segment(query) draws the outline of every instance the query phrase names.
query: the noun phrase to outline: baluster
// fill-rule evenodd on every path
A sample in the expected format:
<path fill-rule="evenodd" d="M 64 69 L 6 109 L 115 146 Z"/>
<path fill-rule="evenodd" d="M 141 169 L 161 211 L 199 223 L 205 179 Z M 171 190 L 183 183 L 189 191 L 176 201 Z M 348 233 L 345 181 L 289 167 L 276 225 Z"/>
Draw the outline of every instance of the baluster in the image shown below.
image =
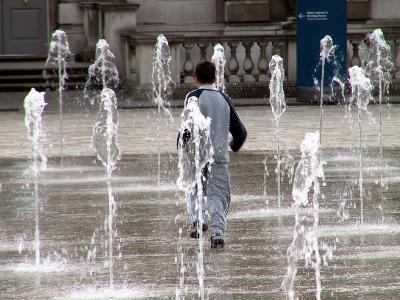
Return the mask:
<path fill-rule="evenodd" d="M 197 44 L 200 49 L 200 55 L 201 53 L 200 61 L 205 61 L 207 59 L 206 56 L 208 44 L 202 42 Z"/>
<path fill-rule="evenodd" d="M 283 44 L 283 55 L 284 65 L 285 77 L 285 81 L 289 80 L 288 79 L 289 73 L 289 54 L 289 43 L 288 41 L 284 41 Z"/>
<path fill-rule="evenodd" d="M 280 46 L 278 41 L 273 41 L 271 44 L 271 57 L 268 59 L 271 60 L 273 55 L 277 55 L 281 56 L 281 51 Z M 269 80 L 270 78 L 271 80 L 271 71 L 268 66 L 267 75 Z"/>
<path fill-rule="evenodd" d="M 358 41 L 350 41 L 353 47 L 352 56 L 350 63 L 351 66 L 360 66 L 361 62 L 359 56 L 359 46 L 360 42 Z"/>
<path fill-rule="evenodd" d="M 266 53 L 266 47 L 268 44 L 268 42 L 264 41 L 260 41 L 262 42 L 258 42 L 259 48 L 260 46 L 260 59 L 258 65 L 259 72 L 258 79 L 259 82 L 264 82 L 268 81 L 267 70 L 269 69 L 268 67 L 268 63 Z"/>
<path fill-rule="evenodd" d="M 351 63 L 352 52 L 352 48 L 351 50 L 349 45 L 350 41 L 351 40 L 347 40 L 346 47 L 347 47 L 346 52 L 347 66 L 346 66 L 347 68 L 351 67 L 350 63 Z"/>
<path fill-rule="evenodd" d="M 238 75 L 237 75 L 239 68 L 239 63 L 238 63 L 236 51 L 238 44 L 237 42 L 229 42 L 228 44 L 231 50 L 231 54 L 228 65 L 228 69 L 230 74 L 229 77 L 229 83 L 235 83 L 240 82 L 240 79 Z"/>
<path fill-rule="evenodd" d="M 394 78 L 396 79 L 400 79 L 400 39 L 396 39 L 395 42 L 395 74 Z"/>
<path fill-rule="evenodd" d="M 278 56 L 282 57 L 281 52 L 281 43 L 278 41 L 273 41 L 272 44 L 272 52 L 271 50 L 272 55 L 280 55 Z"/>
<path fill-rule="evenodd" d="M 194 74 L 194 65 L 191 58 L 191 51 L 193 47 L 193 45 L 191 44 L 184 44 L 184 46 L 186 54 L 186 58 L 183 66 L 184 76 L 184 83 L 193 83 L 195 82 L 193 74 Z"/>
<path fill-rule="evenodd" d="M 253 44 L 253 41 L 246 41 L 248 42 L 244 42 L 243 44 L 245 48 L 245 58 L 243 64 L 243 69 L 245 73 L 244 77 L 244 82 L 254 82 L 255 80 L 255 78 L 252 72 L 254 68 L 254 64 L 251 58 L 251 48 Z"/>
<path fill-rule="evenodd" d="M 271 71 L 269 67 L 269 63 L 272 57 L 273 54 L 274 56 L 273 50 L 273 46 L 271 42 L 271 49 L 270 53 L 267 54 L 267 77 L 269 81 L 271 78 Z M 267 45 L 268 47 L 269 42 Z"/>
<path fill-rule="evenodd" d="M 365 47 L 367 52 L 369 51 L 370 43 L 370 41 L 368 37 L 367 36 L 359 43 L 358 47 L 359 51 L 357 52 L 359 53 L 360 65 L 358 65 L 364 69 L 365 69 L 366 66 L 368 62 L 368 55 L 364 55 L 364 57 L 360 57 L 361 52 L 360 49 L 362 47 L 361 43 L 363 43 Z"/>
<path fill-rule="evenodd" d="M 272 52 L 271 50 L 272 55 L 276 55 L 280 56 L 283 60 L 283 64 L 285 73 L 285 80 L 287 80 L 287 61 L 285 56 L 283 56 L 282 51 L 283 53 L 282 49 L 284 46 L 285 45 L 284 42 L 278 41 L 273 41 L 272 44 Z M 287 45 L 284 49 L 288 49 Z M 270 75 L 269 73 L 269 79 L 270 77 L 271 73 Z"/>

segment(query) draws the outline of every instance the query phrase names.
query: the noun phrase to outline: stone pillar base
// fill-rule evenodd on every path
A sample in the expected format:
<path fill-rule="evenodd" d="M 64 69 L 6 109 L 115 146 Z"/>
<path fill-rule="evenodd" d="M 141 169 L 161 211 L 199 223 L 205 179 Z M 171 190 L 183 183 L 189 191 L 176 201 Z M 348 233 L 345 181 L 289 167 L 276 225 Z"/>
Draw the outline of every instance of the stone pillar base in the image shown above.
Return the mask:
<path fill-rule="evenodd" d="M 229 82 L 232 83 L 239 83 L 241 81 L 239 77 L 236 75 L 230 75 L 229 78 Z"/>
<path fill-rule="evenodd" d="M 258 82 L 268 82 L 269 80 L 268 76 L 265 74 L 260 74 L 258 77 Z"/>
<path fill-rule="evenodd" d="M 194 83 L 195 81 L 193 76 L 185 76 L 184 79 L 184 83 L 187 84 Z"/>
<path fill-rule="evenodd" d="M 243 78 L 244 82 L 255 82 L 255 77 L 252 75 L 247 74 L 243 76 L 245 77 Z"/>

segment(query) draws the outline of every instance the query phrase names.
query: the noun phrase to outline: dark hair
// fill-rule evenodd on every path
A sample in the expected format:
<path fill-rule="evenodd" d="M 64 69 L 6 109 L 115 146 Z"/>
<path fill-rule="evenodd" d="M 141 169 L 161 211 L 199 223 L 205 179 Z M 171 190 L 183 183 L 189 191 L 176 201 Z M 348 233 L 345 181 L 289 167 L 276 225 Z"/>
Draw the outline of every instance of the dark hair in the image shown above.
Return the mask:
<path fill-rule="evenodd" d="M 202 61 L 196 66 L 195 73 L 196 79 L 201 83 L 212 83 L 215 81 L 216 77 L 216 69 L 215 64 L 209 61 Z"/>

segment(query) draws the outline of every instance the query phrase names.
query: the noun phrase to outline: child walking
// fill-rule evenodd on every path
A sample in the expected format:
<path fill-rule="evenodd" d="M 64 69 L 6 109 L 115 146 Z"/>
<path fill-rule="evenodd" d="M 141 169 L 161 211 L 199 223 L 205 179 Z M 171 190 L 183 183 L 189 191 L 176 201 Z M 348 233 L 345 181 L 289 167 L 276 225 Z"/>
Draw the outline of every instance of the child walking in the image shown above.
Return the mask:
<path fill-rule="evenodd" d="M 204 212 L 203 218 L 204 222 L 202 229 L 204 232 L 210 227 L 210 236 L 211 248 L 223 248 L 225 244 L 224 235 L 226 228 L 226 218 L 230 202 L 230 177 L 228 168 L 229 160 L 228 146 L 235 152 L 239 150 L 245 141 L 247 134 L 246 130 L 235 109 L 232 100 L 225 94 L 217 90 L 214 84 L 216 80 L 216 67 L 211 61 L 203 61 L 196 66 L 195 73 L 195 78 L 197 89 L 190 92 L 186 96 L 184 105 L 186 106 L 189 98 L 195 96 L 198 100 L 199 108 L 204 117 L 211 117 L 210 133 L 212 146 L 214 151 L 212 164 L 208 169 L 211 171 L 203 170 L 203 176 L 205 178 L 203 194 L 207 196 L 207 203 L 210 219 L 208 221 Z M 187 208 L 191 223 L 190 237 L 195 238 L 200 237 L 197 231 L 198 213 L 196 208 L 197 196 L 197 192 L 195 188 L 192 192 L 187 194 Z M 232 135 L 232 139 L 229 143 L 229 131 Z M 181 137 L 185 138 L 182 133 Z"/>

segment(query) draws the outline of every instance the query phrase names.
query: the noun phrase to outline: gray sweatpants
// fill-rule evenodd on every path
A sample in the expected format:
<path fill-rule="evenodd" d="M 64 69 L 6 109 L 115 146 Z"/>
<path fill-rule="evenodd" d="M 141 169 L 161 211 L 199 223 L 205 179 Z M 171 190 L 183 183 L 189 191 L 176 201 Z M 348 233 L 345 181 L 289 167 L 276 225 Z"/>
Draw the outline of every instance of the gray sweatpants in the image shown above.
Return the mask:
<path fill-rule="evenodd" d="M 202 194 L 206 195 L 203 202 L 203 207 L 206 208 L 203 212 L 203 218 L 209 225 L 212 235 L 218 234 L 223 235 L 226 228 L 226 219 L 230 202 L 230 177 L 227 163 L 213 163 L 211 166 L 211 171 L 206 177 L 206 182 L 202 184 L 205 188 Z M 187 203 L 187 208 L 191 223 L 197 222 L 198 218 L 197 199 L 197 185 L 191 192 L 186 195 Z M 208 210 L 208 214 L 210 218 L 208 222 L 208 217 L 205 210 Z"/>

